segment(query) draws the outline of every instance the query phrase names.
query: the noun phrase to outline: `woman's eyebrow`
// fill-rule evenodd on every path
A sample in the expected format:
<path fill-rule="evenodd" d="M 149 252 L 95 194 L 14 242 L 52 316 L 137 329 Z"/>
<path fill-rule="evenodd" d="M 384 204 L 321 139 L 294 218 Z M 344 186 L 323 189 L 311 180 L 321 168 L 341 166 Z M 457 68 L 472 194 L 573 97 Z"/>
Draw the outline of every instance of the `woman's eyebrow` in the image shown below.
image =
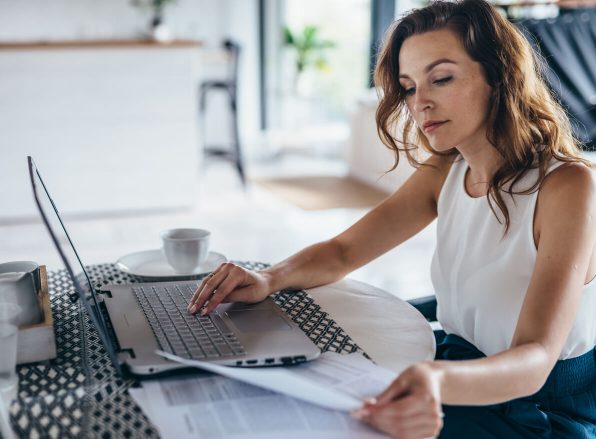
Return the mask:
<path fill-rule="evenodd" d="M 457 62 L 447 58 L 443 58 L 436 60 L 429 64 L 424 68 L 424 72 L 426 73 L 430 72 L 433 68 L 437 66 L 438 64 L 445 63 L 457 64 Z M 410 77 L 406 74 L 401 74 L 400 73 L 399 78 L 403 78 L 410 79 Z"/>

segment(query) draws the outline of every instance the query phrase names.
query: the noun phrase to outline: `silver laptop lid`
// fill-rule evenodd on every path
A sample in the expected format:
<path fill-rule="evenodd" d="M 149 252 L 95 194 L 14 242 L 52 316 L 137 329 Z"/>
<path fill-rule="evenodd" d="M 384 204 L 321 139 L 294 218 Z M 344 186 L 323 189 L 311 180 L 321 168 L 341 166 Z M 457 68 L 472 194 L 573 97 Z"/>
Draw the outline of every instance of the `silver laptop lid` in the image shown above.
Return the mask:
<path fill-rule="evenodd" d="M 117 358 L 117 349 L 109 334 L 110 325 L 106 320 L 102 311 L 101 298 L 97 295 L 89 276 L 59 214 L 58 210 L 48 191 L 47 187 L 41 177 L 32 157 L 28 156 L 28 165 L 34 198 L 44 223 L 74 285 L 75 293 L 70 295 L 73 300 L 79 299 L 83 304 L 109 355 L 115 368 L 120 372 L 121 368 Z M 73 269 L 81 269 L 76 273 Z"/>

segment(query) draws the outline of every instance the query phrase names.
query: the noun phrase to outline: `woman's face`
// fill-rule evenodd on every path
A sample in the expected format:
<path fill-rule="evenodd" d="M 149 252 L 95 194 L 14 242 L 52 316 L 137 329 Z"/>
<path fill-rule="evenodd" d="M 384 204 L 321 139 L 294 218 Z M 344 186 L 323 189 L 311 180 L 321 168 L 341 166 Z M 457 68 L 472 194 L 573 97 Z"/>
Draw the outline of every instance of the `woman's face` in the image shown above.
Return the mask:
<path fill-rule="evenodd" d="M 481 65 L 470 58 L 458 36 L 452 30 L 444 29 L 412 36 L 406 39 L 402 45 L 399 55 L 400 75 L 399 81 L 406 93 L 406 103 L 417 125 L 436 151 L 446 151 L 457 146 L 458 150 L 474 148 L 488 144 L 486 136 L 486 122 L 491 88 L 486 82 Z"/>

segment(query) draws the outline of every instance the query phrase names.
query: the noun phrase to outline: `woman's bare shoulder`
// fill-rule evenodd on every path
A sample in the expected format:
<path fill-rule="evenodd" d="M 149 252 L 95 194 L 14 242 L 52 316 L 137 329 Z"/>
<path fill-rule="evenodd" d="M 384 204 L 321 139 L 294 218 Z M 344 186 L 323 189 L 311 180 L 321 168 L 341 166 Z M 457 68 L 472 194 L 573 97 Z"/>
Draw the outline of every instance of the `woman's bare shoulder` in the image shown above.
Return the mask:
<path fill-rule="evenodd" d="M 545 220 L 560 220 L 568 214 L 579 215 L 583 212 L 592 215 L 596 212 L 596 174 L 593 169 L 580 162 L 562 164 L 547 175 L 541 185 L 539 193 L 536 214 L 536 223 L 539 231 Z"/>
<path fill-rule="evenodd" d="M 593 169 L 580 162 L 574 162 L 563 164 L 552 171 L 546 176 L 540 187 L 540 198 L 557 198 L 562 196 L 579 198 L 596 196 L 596 174 Z"/>

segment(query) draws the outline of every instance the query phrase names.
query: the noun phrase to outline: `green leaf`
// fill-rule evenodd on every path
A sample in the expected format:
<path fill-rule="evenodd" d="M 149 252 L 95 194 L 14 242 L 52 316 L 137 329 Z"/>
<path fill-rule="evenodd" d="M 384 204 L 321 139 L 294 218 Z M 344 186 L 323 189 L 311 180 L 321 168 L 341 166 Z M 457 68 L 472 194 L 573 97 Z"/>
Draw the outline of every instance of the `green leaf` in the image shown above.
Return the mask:
<path fill-rule="evenodd" d="M 294 46 L 295 44 L 295 40 L 293 35 L 290 29 L 286 26 L 285 25 L 283 29 L 284 37 L 284 44 L 287 45 Z"/>
<path fill-rule="evenodd" d="M 284 41 L 284 45 L 291 47 L 296 51 L 296 68 L 298 75 L 308 67 L 311 66 L 320 70 L 329 70 L 328 64 L 321 52 L 325 49 L 335 47 L 335 43 L 328 40 L 320 40 L 318 36 L 319 28 L 313 25 L 306 25 L 300 33 L 291 31 L 288 26 L 283 26 Z"/>
<path fill-rule="evenodd" d="M 314 26 L 310 25 L 306 25 L 303 31 L 303 34 L 305 43 L 308 42 L 312 42 L 316 41 L 316 35 L 318 32 L 318 28 Z"/>

